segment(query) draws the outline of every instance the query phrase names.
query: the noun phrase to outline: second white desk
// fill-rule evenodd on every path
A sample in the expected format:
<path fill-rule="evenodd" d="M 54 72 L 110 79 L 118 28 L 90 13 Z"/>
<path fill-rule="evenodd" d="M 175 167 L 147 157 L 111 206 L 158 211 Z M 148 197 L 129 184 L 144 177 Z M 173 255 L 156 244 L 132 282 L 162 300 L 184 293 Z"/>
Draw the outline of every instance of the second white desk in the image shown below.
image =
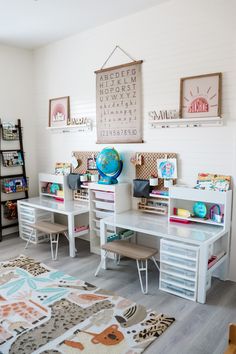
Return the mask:
<path fill-rule="evenodd" d="M 144 214 L 138 211 L 133 211 L 131 210 L 124 213 L 117 214 L 115 217 L 106 218 L 101 221 L 101 244 L 106 243 L 107 226 L 112 225 L 119 228 L 132 230 L 140 233 L 154 236 L 163 239 L 175 241 L 184 247 L 187 244 L 196 246 L 198 253 L 197 266 L 196 270 L 197 274 L 197 301 L 204 304 L 206 300 L 207 284 L 207 276 L 217 270 L 220 279 L 225 280 L 227 275 L 229 254 L 228 244 L 229 234 L 221 226 L 217 226 L 197 224 L 192 224 L 186 225 L 174 223 L 168 223 L 167 218 L 160 216 L 153 216 Z M 226 238 L 225 247 L 226 254 L 211 268 L 208 270 L 209 247 L 221 238 Z M 101 251 L 101 257 L 104 257 L 104 251 Z M 106 268 L 106 262 L 104 262 L 104 268 Z"/>

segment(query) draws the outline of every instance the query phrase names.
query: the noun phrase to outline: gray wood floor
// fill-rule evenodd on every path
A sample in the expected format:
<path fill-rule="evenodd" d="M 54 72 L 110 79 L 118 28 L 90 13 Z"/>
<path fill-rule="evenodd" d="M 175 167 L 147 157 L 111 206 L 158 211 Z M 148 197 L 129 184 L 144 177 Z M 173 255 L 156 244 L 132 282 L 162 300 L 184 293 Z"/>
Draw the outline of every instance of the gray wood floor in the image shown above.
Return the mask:
<path fill-rule="evenodd" d="M 68 244 L 63 240 L 60 241 L 59 252 L 59 257 L 57 261 L 51 261 L 49 244 L 31 245 L 28 250 L 24 250 L 25 242 L 15 236 L 7 236 L 0 245 L 0 260 L 7 260 L 21 254 L 28 255 L 50 266 L 87 281 L 97 286 L 114 291 L 121 296 L 126 297 L 156 311 L 165 313 L 176 318 L 176 322 L 159 338 L 146 350 L 145 354 L 223 354 L 227 344 L 228 330 L 228 324 L 231 322 L 236 322 L 236 283 L 228 281 L 225 282 L 215 279 L 207 297 L 207 304 L 203 305 L 174 296 L 158 290 L 158 275 L 156 270 L 150 264 L 149 279 L 149 294 L 144 296 L 141 292 L 135 262 L 128 260 L 122 260 L 121 265 L 116 267 L 112 262 L 109 263 L 110 269 L 106 271 L 101 271 L 99 277 L 94 278 L 94 272 L 99 262 L 99 256 L 89 253 L 89 244 L 85 241 L 77 239 L 76 246 L 79 251 L 77 258 L 70 258 L 68 255 Z"/>

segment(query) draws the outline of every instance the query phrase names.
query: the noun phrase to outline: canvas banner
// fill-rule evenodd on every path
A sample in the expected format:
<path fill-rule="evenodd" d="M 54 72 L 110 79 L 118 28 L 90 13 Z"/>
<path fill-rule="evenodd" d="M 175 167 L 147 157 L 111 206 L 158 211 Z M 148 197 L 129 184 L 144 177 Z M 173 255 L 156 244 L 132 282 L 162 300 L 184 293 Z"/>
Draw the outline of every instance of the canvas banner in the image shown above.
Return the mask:
<path fill-rule="evenodd" d="M 142 143 L 142 121 L 141 92 L 141 65 L 142 61 L 135 62 L 96 71 L 96 114 L 97 136 L 97 143 Z"/>

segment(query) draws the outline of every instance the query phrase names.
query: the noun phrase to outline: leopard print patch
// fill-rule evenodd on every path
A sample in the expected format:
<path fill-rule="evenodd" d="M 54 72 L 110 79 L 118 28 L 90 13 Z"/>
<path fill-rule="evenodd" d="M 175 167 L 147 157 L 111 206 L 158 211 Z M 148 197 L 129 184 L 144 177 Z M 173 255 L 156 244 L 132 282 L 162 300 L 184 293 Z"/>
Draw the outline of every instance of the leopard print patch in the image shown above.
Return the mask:
<path fill-rule="evenodd" d="M 4 261 L 1 265 L 0 272 L 2 268 L 3 269 L 10 269 L 21 268 L 28 272 L 29 273 L 34 276 L 37 276 L 46 273 L 50 272 L 51 271 L 40 263 L 29 257 L 24 256 L 20 256 L 11 261 L 5 262 Z"/>

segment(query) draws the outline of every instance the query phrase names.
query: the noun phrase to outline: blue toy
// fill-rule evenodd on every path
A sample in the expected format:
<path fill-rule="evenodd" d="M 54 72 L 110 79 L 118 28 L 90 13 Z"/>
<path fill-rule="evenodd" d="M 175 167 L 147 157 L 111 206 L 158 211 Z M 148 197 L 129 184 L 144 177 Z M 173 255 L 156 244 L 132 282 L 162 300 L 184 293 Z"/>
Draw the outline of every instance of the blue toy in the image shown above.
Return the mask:
<path fill-rule="evenodd" d="M 201 202 L 196 202 L 193 207 L 193 210 L 194 216 L 201 218 L 205 218 L 207 214 L 207 208 L 205 203 Z"/>

